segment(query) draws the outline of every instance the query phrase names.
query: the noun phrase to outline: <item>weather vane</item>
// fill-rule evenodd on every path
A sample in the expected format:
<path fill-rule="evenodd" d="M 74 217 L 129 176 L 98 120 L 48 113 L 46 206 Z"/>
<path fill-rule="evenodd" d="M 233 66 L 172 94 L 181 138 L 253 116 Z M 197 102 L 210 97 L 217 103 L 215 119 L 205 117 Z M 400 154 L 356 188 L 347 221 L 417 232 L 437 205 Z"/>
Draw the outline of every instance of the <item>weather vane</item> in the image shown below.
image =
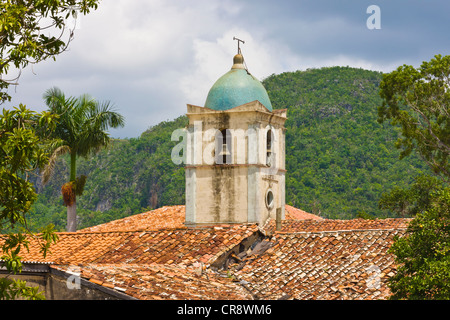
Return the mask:
<path fill-rule="evenodd" d="M 237 40 L 238 44 L 238 54 L 242 53 L 241 52 L 240 47 L 240 43 L 241 41 L 244 45 L 245 43 L 246 42 L 242 40 L 235 37 L 233 37 L 233 40 Z"/>

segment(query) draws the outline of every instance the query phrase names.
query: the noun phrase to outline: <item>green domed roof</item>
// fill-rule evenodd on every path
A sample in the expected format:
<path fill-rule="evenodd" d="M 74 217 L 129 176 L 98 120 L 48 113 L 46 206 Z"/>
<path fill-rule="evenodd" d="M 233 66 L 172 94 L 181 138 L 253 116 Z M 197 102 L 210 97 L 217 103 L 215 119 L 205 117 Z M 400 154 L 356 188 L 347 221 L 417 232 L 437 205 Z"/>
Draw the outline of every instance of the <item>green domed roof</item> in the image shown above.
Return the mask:
<path fill-rule="evenodd" d="M 241 105 L 257 100 L 265 106 L 270 111 L 272 111 L 272 106 L 266 90 L 263 85 L 244 68 L 242 55 L 238 54 L 234 58 L 234 64 L 231 70 L 217 80 L 210 90 L 205 103 L 205 107 L 215 110 L 228 110 Z"/>

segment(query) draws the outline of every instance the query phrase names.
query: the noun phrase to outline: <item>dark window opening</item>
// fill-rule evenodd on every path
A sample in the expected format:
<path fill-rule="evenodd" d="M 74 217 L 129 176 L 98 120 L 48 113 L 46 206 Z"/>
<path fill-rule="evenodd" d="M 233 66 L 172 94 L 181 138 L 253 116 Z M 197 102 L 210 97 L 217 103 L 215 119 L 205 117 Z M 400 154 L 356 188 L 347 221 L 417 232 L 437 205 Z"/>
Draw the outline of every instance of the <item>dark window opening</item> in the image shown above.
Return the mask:
<path fill-rule="evenodd" d="M 266 141 L 266 164 L 267 166 L 271 166 L 272 160 L 272 156 L 273 138 L 273 134 L 272 130 L 269 129 L 267 132 Z"/>
<path fill-rule="evenodd" d="M 221 131 L 220 129 L 221 136 L 220 134 L 217 140 L 217 152 L 216 163 L 219 164 L 231 164 L 231 131 L 228 129 L 222 129 Z"/>

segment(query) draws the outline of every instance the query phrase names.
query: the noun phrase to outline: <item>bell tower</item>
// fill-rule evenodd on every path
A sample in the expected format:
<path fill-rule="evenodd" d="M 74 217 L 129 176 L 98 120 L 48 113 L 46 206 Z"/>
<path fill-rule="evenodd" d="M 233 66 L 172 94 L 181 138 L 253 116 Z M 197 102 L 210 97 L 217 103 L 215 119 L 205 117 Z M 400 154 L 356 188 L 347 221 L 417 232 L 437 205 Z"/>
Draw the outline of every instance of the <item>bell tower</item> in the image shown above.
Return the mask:
<path fill-rule="evenodd" d="M 186 226 L 221 224 L 246 223 L 265 223 L 269 217 L 275 219 L 277 208 L 284 220 L 285 200 L 285 133 L 286 109 L 273 110 L 268 94 L 262 84 L 247 70 L 240 47 L 234 57 L 231 69 L 216 81 L 209 91 L 204 107 L 187 104 L 187 116 L 189 120 L 187 137 L 186 174 Z"/>

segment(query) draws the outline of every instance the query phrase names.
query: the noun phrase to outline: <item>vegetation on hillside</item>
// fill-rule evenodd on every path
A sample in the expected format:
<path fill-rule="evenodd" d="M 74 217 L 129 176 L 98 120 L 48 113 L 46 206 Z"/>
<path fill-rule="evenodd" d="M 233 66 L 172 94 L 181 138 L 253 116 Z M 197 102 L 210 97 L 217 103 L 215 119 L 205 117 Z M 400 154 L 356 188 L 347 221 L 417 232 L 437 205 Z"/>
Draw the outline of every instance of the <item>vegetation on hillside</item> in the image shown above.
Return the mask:
<path fill-rule="evenodd" d="M 173 121 L 163 122 L 149 129 L 138 138 L 122 140 L 112 140 L 109 147 L 86 159 L 80 157 L 77 162 L 77 173 L 88 177 L 84 188 L 83 195 L 77 198 L 77 213 L 79 221 L 79 228 L 95 225 L 165 205 L 184 204 L 184 167 L 173 164 L 171 160 L 171 151 L 176 143 L 171 141 L 171 135 L 174 129 L 186 127 L 188 119 L 183 116 Z M 58 229 L 64 230 L 66 223 L 66 208 L 63 203 L 61 192 L 61 185 L 68 181 L 69 164 L 70 160 L 69 156 L 63 156 L 58 161 L 55 167 L 55 172 L 47 185 L 43 186 L 39 179 L 35 180 L 39 196 L 35 206 L 33 218 L 30 223 L 33 228 L 39 226 L 49 219 L 56 225 Z"/>
<path fill-rule="evenodd" d="M 412 183 L 415 176 L 428 170 L 415 156 L 399 162 L 399 151 L 393 147 L 398 135 L 398 129 L 391 127 L 388 123 L 382 124 L 377 123 L 377 108 L 381 103 L 378 91 L 382 73 L 346 67 L 334 67 L 286 73 L 269 77 L 264 83 L 273 104 L 277 108 L 288 108 L 288 119 L 286 123 L 286 164 L 287 168 L 286 189 L 286 201 L 304 210 L 329 218 L 349 219 L 358 216 L 368 216 L 385 217 L 394 213 L 378 208 L 379 196 L 395 187 L 403 187 Z"/>
<path fill-rule="evenodd" d="M 332 67 L 272 75 L 263 81 L 274 107 L 288 109 L 288 119 L 286 123 L 286 202 L 304 210 L 329 218 L 379 217 L 396 216 L 396 212 L 380 208 L 378 203 L 382 194 L 394 189 L 407 187 L 414 183 L 414 177 L 429 171 L 428 167 L 414 155 L 399 161 L 399 152 L 394 146 L 400 130 L 386 123 L 377 123 L 377 108 L 382 104 L 378 91 L 382 73 L 346 67 Z M 86 160 L 81 158 L 78 163 L 78 174 L 88 175 L 83 196 L 78 199 L 79 228 L 98 224 L 166 205 L 184 204 L 185 179 L 183 166 L 173 164 L 170 157 L 172 148 L 178 143 L 171 141 L 172 131 L 187 126 L 187 117 L 181 116 L 175 120 L 163 122 L 147 130 L 138 138 L 112 141 L 111 147 Z M 31 227 L 36 228 L 51 221 L 59 230 L 64 230 L 66 217 L 61 195 L 60 187 L 67 179 L 69 158 L 64 156 L 58 162 L 51 182 L 44 187 L 36 180 L 39 197 L 33 209 Z"/>

